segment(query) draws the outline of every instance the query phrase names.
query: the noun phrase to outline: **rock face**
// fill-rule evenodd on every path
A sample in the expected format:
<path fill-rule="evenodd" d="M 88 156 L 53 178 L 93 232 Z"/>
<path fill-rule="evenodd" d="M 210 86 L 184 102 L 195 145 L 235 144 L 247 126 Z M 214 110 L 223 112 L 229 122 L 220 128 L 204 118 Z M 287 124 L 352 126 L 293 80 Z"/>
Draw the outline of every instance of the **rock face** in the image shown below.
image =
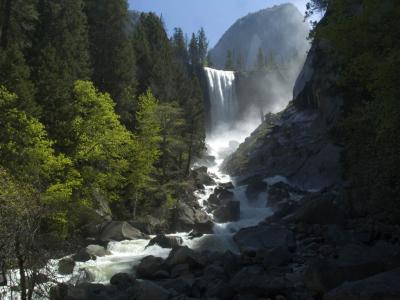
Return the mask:
<path fill-rule="evenodd" d="M 230 201 L 225 204 L 217 208 L 213 213 L 214 213 L 214 217 L 216 221 L 222 223 L 238 221 L 240 218 L 240 202 L 238 201 Z"/>
<path fill-rule="evenodd" d="M 329 130 L 336 124 L 339 117 L 342 101 L 336 90 L 336 77 L 337 71 L 331 58 L 326 57 L 326 45 L 322 43 L 314 43 L 309 53 L 303 70 L 295 86 L 294 93 L 294 99 L 285 110 L 275 115 L 267 115 L 263 123 L 239 146 L 238 150 L 225 160 L 223 167 L 229 174 L 243 179 L 256 175 L 267 177 L 279 175 L 286 177 L 293 183 L 305 189 L 320 189 L 341 183 L 340 156 L 341 148 L 335 145 L 330 138 Z"/>
<path fill-rule="evenodd" d="M 182 245 L 183 241 L 181 237 L 177 236 L 173 236 L 157 235 L 155 238 L 151 239 L 149 243 L 146 247 L 152 246 L 153 245 L 157 245 L 163 248 L 173 248 Z"/>
<path fill-rule="evenodd" d="M 303 16 L 293 4 L 284 4 L 256 12 L 248 15 L 240 19 L 228 29 L 216 45 L 210 52 L 212 62 L 218 68 L 224 68 L 228 49 L 237 55 L 241 56 L 245 69 L 252 69 L 256 62 L 258 52 L 261 47 L 266 57 L 274 55 L 286 62 L 292 60 L 297 56 L 303 56 L 303 59 L 298 66 L 299 70 L 304 60 L 305 54 L 309 47 L 306 37 L 308 36 L 309 28 L 307 24 L 303 22 Z"/>

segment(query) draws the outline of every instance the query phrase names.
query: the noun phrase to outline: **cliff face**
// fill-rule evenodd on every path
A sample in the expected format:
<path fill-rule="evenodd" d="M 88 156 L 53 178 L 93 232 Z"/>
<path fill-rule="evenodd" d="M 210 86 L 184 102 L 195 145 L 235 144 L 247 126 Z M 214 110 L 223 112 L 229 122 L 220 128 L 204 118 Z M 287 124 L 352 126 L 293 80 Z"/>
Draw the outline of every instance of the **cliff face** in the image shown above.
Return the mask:
<path fill-rule="evenodd" d="M 291 60 L 303 60 L 299 64 L 303 63 L 305 54 L 309 48 L 309 44 L 306 39 L 309 31 L 309 27 L 307 23 L 303 22 L 303 16 L 295 6 L 291 4 L 284 4 L 252 13 L 240 19 L 230 27 L 222 37 L 214 48 L 210 51 L 211 59 L 215 66 L 220 69 L 224 67 L 228 49 L 233 52 L 235 63 L 240 57 L 245 68 L 249 70 L 254 67 L 260 47 L 267 58 L 273 56 L 278 62 L 282 61 L 287 62 Z"/>
<path fill-rule="evenodd" d="M 329 131 L 336 123 L 339 117 L 342 100 L 337 94 L 336 86 L 337 74 L 334 63 L 327 53 L 329 46 L 323 42 L 314 42 L 312 48 L 309 53 L 305 64 L 297 80 L 294 90 L 294 100 L 281 112 L 275 115 L 267 115 L 263 123 L 224 163 L 224 168 L 228 173 L 241 179 L 255 175 L 261 175 L 266 177 L 278 175 L 286 177 L 294 184 L 307 189 L 318 189 L 341 183 L 339 162 L 341 149 L 331 141 Z"/>

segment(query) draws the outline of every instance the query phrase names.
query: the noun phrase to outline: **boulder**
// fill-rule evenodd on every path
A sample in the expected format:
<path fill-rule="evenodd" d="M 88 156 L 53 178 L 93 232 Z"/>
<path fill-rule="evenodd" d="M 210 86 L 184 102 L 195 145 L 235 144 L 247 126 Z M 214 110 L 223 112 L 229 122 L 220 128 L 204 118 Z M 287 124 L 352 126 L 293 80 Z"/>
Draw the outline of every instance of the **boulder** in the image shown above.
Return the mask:
<path fill-rule="evenodd" d="M 400 299 L 400 269 L 396 269 L 388 272 L 381 273 L 365 279 L 351 282 L 347 282 L 330 291 L 324 296 L 323 300 L 391 300 Z"/>
<path fill-rule="evenodd" d="M 133 291 L 134 289 L 134 299 L 139 300 L 166 300 L 170 297 L 170 293 L 167 290 L 160 286 L 150 281 L 144 280 L 140 281 L 138 280 L 134 286 Z"/>
<path fill-rule="evenodd" d="M 177 207 L 173 212 L 172 224 L 171 226 L 174 231 L 181 232 L 188 231 L 192 230 L 197 223 L 204 223 L 210 220 L 210 218 L 207 213 L 197 208 L 190 206 L 186 203 L 180 202 Z"/>
<path fill-rule="evenodd" d="M 320 194 L 318 193 L 305 196 L 299 209 L 292 214 L 283 219 L 287 222 L 294 223 L 317 224 L 325 225 L 332 224 L 345 224 L 345 213 L 339 208 L 335 202 L 335 196 L 329 193 L 325 194 Z"/>
<path fill-rule="evenodd" d="M 127 222 L 123 221 L 112 221 L 105 224 L 100 234 L 99 240 L 103 242 L 116 241 L 131 240 L 140 239 L 144 239 L 148 238 L 147 236 L 137 229 L 132 226 Z"/>
<path fill-rule="evenodd" d="M 216 183 L 215 182 L 208 173 L 208 168 L 203 166 L 193 170 L 192 171 L 191 175 L 195 182 L 196 187 L 199 188 L 203 188 L 205 184 L 206 185 L 213 185 Z"/>
<path fill-rule="evenodd" d="M 84 249 L 80 249 L 77 253 L 72 256 L 73 260 L 77 262 L 85 262 L 91 260 L 95 260 L 96 258 L 96 256 L 89 254 L 86 248 L 82 248 Z"/>
<path fill-rule="evenodd" d="M 58 272 L 62 275 L 67 275 L 72 274 L 76 263 L 75 263 L 74 259 L 70 257 L 68 257 L 61 259 L 58 263 Z"/>
<path fill-rule="evenodd" d="M 224 205 L 219 207 L 213 212 L 214 216 L 214 218 L 216 221 L 221 223 L 238 221 L 240 218 L 240 202 L 238 201 L 230 201 Z"/>
<path fill-rule="evenodd" d="M 275 207 L 278 203 L 289 200 L 290 199 L 290 195 L 288 187 L 290 187 L 288 185 L 282 182 L 279 182 L 269 187 L 268 192 L 268 198 L 267 205 L 271 207 Z"/>
<path fill-rule="evenodd" d="M 90 256 L 95 257 L 102 257 L 108 255 L 112 254 L 111 253 L 103 247 L 99 245 L 88 245 L 85 250 Z"/>
<path fill-rule="evenodd" d="M 234 193 L 224 188 L 219 187 L 217 188 L 216 188 L 213 194 L 209 196 L 208 202 L 211 206 L 216 207 L 223 205 L 229 202 L 234 200 Z"/>
<path fill-rule="evenodd" d="M 271 249 L 279 247 L 292 251 L 296 248 L 293 232 L 289 230 L 285 227 L 277 225 L 269 225 L 263 224 L 255 226 L 242 229 L 234 235 L 233 239 L 238 246 L 241 251 L 249 248 L 257 250 L 258 249 Z"/>
<path fill-rule="evenodd" d="M 194 281 L 186 278 L 175 278 L 173 279 L 168 279 L 159 284 L 161 284 L 163 288 L 168 289 L 166 290 L 172 289 L 179 294 L 185 294 L 187 295 L 191 293 L 192 286 Z"/>
<path fill-rule="evenodd" d="M 181 237 L 177 236 L 168 236 L 161 234 L 162 235 L 158 235 L 152 239 L 150 241 L 146 247 L 146 248 L 150 246 L 157 245 L 161 247 L 162 248 L 173 248 L 182 245 L 183 241 Z"/>
<path fill-rule="evenodd" d="M 119 291 L 120 290 L 125 290 L 132 286 L 135 282 L 135 278 L 131 275 L 126 273 L 119 273 L 112 276 L 112 278 L 110 280 L 110 284 L 117 287 Z"/>
<path fill-rule="evenodd" d="M 292 255 L 288 250 L 287 248 L 277 247 L 266 251 L 262 256 L 263 261 L 263 265 L 266 269 L 285 265 L 289 264 L 292 260 Z"/>
<path fill-rule="evenodd" d="M 116 298 L 115 295 L 111 289 L 101 284 L 80 284 L 76 286 L 71 286 L 63 283 L 52 287 L 50 290 L 50 300 L 111 300 Z"/>
<path fill-rule="evenodd" d="M 205 266 L 206 262 L 205 258 L 201 256 L 202 255 L 198 253 L 191 249 L 187 247 L 177 247 L 172 250 L 165 262 L 168 267 L 171 268 L 177 265 L 182 264 L 186 264 L 190 266 L 192 268 L 201 267 Z"/>
<path fill-rule="evenodd" d="M 148 279 L 153 279 L 157 277 L 157 272 L 161 271 L 163 268 L 163 261 L 161 258 L 152 256 L 148 256 L 144 258 L 143 258 L 139 265 L 137 266 L 136 270 L 136 274 L 139 278 Z"/>
<path fill-rule="evenodd" d="M 283 277 L 279 276 L 275 274 L 267 274 L 261 266 L 255 265 L 253 266 L 245 267 L 240 270 L 230 281 L 230 285 L 236 292 L 241 294 L 250 293 L 253 295 L 262 296 L 274 296 L 285 292 L 288 287 L 289 289 L 289 282 Z"/>
<path fill-rule="evenodd" d="M 317 295 L 321 295 L 347 281 L 353 281 L 363 279 L 383 271 L 384 267 L 383 263 L 376 261 L 367 261 L 365 260 L 353 261 L 333 260 L 327 259 L 317 259 L 308 265 L 304 273 L 304 282 L 307 288 L 313 293 Z"/>
<path fill-rule="evenodd" d="M 266 182 L 262 181 L 258 181 L 248 185 L 246 189 L 246 195 L 249 202 L 253 202 L 257 201 L 258 197 L 261 193 L 267 192 L 268 185 Z"/>
<path fill-rule="evenodd" d="M 213 232 L 214 223 L 210 220 L 208 220 L 204 222 L 197 222 L 194 224 L 193 231 L 197 233 L 204 234 L 212 234 Z"/>

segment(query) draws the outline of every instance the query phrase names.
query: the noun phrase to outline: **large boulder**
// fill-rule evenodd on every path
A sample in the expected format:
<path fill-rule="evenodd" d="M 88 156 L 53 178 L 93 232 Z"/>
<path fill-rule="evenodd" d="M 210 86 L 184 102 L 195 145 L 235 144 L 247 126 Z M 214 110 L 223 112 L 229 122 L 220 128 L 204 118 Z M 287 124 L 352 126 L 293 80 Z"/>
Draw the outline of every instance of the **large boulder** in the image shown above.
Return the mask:
<path fill-rule="evenodd" d="M 58 272 L 62 275 L 67 275 L 72 274 L 76 264 L 73 258 L 69 257 L 68 257 L 61 259 L 58 263 Z"/>
<path fill-rule="evenodd" d="M 85 250 L 90 256 L 95 257 L 101 257 L 112 254 L 102 246 L 98 245 L 88 245 L 85 249 Z"/>
<path fill-rule="evenodd" d="M 253 202 L 258 200 L 258 196 L 262 193 L 268 192 L 267 191 L 268 185 L 266 182 L 262 181 L 258 181 L 248 185 L 246 189 L 246 195 L 249 202 Z"/>
<path fill-rule="evenodd" d="M 292 251 L 296 248 L 293 232 L 289 230 L 285 227 L 277 225 L 270 225 L 262 224 L 259 225 L 242 229 L 234 235 L 233 239 L 238 246 L 241 251 L 248 249 L 271 249 L 279 247 Z"/>
<path fill-rule="evenodd" d="M 52 287 L 50 290 L 50 300 L 109 300 L 116 299 L 116 295 L 114 291 L 110 288 L 104 285 L 100 284 L 88 284 L 90 283 L 79 284 L 76 286 L 71 286 L 63 283 Z"/>
<path fill-rule="evenodd" d="M 99 238 L 99 240 L 103 242 L 116 241 L 131 240 L 140 239 L 144 239 L 148 238 L 147 236 L 137 229 L 132 226 L 127 222 L 123 221 L 111 221 L 113 222 L 106 223 L 101 232 Z"/>
<path fill-rule="evenodd" d="M 226 203 L 226 204 L 219 207 L 213 212 L 214 216 L 214 218 L 216 221 L 221 223 L 238 221 L 240 218 L 240 202 L 238 201 L 230 201 Z"/>
<path fill-rule="evenodd" d="M 212 234 L 213 232 L 214 223 L 210 220 L 208 220 L 204 222 L 199 222 L 195 223 L 193 228 L 193 232 L 200 234 Z"/>
<path fill-rule="evenodd" d="M 318 193 L 316 194 L 312 194 L 305 196 L 299 209 L 292 214 L 283 219 L 287 222 L 294 223 L 317 224 L 325 225 L 332 224 L 345 224 L 345 214 L 341 208 L 335 203 L 335 195 L 328 193 L 322 194 Z"/>
<path fill-rule="evenodd" d="M 192 170 L 191 174 L 197 188 L 202 188 L 206 185 L 213 185 L 216 183 L 215 182 L 208 173 L 208 171 L 207 167 L 203 167 L 205 166 Z"/>
<path fill-rule="evenodd" d="M 110 284 L 116 287 L 117 287 L 118 290 L 125 290 L 134 285 L 135 281 L 135 279 L 132 275 L 125 273 L 119 273 L 112 276 L 112 278 L 110 280 Z"/>
<path fill-rule="evenodd" d="M 290 191 L 289 193 L 290 186 L 282 182 L 279 182 L 269 187 L 268 192 L 268 198 L 267 205 L 273 207 L 277 205 L 279 203 L 284 201 L 288 201 L 290 198 Z"/>
<path fill-rule="evenodd" d="M 363 279 L 378 273 L 384 271 L 384 267 L 383 262 L 366 260 L 352 261 L 321 259 L 317 259 L 309 265 L 307 267 L 304 274 L 304 282 L 307 288 L 314 294 L 321 295 L 347 281 L 353 281 Z"/>
<path fill-rule="evenodd" d="M 208 200 L 208 203 L 214 208 L 225 204 L 229 202 L 234 200 L 234 193 L 231 191 L 227 189 L 222 187 L 219 187 L 215 189 L 213 194 L 211 194 Z"/>
<path fill-rule="evenodd" d="M 163 259 L 156 257 L 152 256 L 148 256 L 143 259 L 142 260 L 136 269 L 136 275 L 141 278 L 148 279 L 153 279 L 157 277 L 157 273 L 163 270 Z"/>
<path fill-rule="evenodd" d="M 177 265 L 184 264 L 186 264 L 193 268 L 200 267 L 204 267 L 206 264 L 206 259 L 199 253 L 187 247 L 177 247 L 172 250 L 169 255 L 165 262 L 168 267 L 171 268 Z"/>
<path fill-rule="evenodd" d="M 160 286 L 150 281 L 144 280 L 139 281 L 139 279 L 134 286 L 134 299 L 139 300 L 166 300 L 170 297 L 170 293 L 167 290 Z"/>
<path fill-rule="evenodd" d="M 150 246 L 157 245 L 161 247 L 162 248 L 173 248 L 182 245 L 183 241 L 183 240 L 181 237 L 177 236 L 168 236 L 161 234 L 159 235 L 158 235 L 149 241 L 148 246 L 147 244 L 146 248 Z"/>
<path fill-rule="evenodd" d="M 396 269 L 391 271 L 378 274 L 374 276 L 361 280 L 351 282 L 347 282 L 330 291 L 324 296 L 323 300 L 393 300 L 400 299 L 400 269 Z"/>
<path fill-rule="evenodd" d="M 180 202 L 174 210 L 173 213 L 171 228 L 175 231 L 180 232 L 189 231 L 193 229 L 197 223 L 204 223 L 210 220 L 210 218 L 207 213 L 199 209 L 182 202 Z"/>

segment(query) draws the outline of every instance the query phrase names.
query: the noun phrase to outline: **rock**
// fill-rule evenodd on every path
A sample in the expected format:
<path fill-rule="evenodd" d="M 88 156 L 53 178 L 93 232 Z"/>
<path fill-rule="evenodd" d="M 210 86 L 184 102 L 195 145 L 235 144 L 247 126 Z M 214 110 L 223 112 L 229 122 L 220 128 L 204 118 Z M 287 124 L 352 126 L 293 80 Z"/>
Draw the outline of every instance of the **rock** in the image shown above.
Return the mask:
<path fill-rule="evenodd" d="M 186 294 L 186 295 L 190 294 L 193 283 L 193 280 L 188 279 L 184 278 L 176 278 L 174 279 L 168 279 L 162 282 L 161 284 L 163 288 L 168 289 L 166 290 L 172 289 L 178 293 L 179 294 Z"/>
<path fill-rule="evenodd" d="M 148 237 L 137 229 L 132 226 L 127 222 L 123 221 L 112 221 L 105 224 L 100 234 L 100 241 L 104 242 L 115 241 L 131 240 L 140 239 L 145 239 Z"/>
<path fill-rule="evenodd" d="M 160 286 L 150 281 L 144 280 L 140 281 L 137 281 L 133 288 L 134 292 L 134 299 L 137 300 L 166 300 L 169 298 L 170 294 L 167 290 Z"/>
<path fill-rule="evenodd" d="M 143 258 L 139 265 L 138 265 L 136 269 L 136 273 L 139 278 L 149 279 L 153 279 L 156 278 L 156 274 L 157 272 L 162 270 L 163 268 L 163 261 L 161 258 L 152 256 L 148 256 L 144 258 Z"/>
<path fill-rule="evenodd" d="M 181 232 L 188 231 L 192 230 L 197 223 L 207 223 L 210 219 L 206 212 L 205 212 L 200 209 L 192 207 L 185 203 L 180 202 L 177 207 L 173 212 L 174 215 L 173 220 L 171 227 L 172 227 L 174 231 Z"/>
<path fill-rule="evenodd" d="M 216 183 L 215 182 L 208 173 L 208 171 L 207 167 L 201 167 L 194 170 L 192 170 L 191 175 L 195 182 L 197 188 L 203 188 L 205 184 L 206 185 L 213 185 Z"/>
<path fill-rule="evenodd" d="M 150 241 L 146 247 L 146 248 L 151 246 L 156 245 L 160 246 L 162 248 L 173 248 L 182 245 L 183 241 L 181 237 L 177 236 L 168 236 L 161 234 L 162 235 L 158 235 L 152 239 Z"/>
<path fill-rule="evenodd" d="M 120 290 L 125 290 L 132 286 L 133 286 L 134 282 L 135 282 L 135 278 L 129 274 L 125 273 L 119 273 L 112 276 L 112 278 L 110 280 L 110 284 L 117 287 Z"/>
<path fill-rule="evenodd" d="M 162 233 L 167 232 L 169 224 L 165 217 L 169 213 L 165 208 L 158 208 L 150 215 L 143 216 L 133 221 L 129 221 L 130 225 L 138 229 L 142 232 L 148 235 L 154 235 Z"/>
<path fill-rule="evenodd" d="M 187 264 L 179 264 L 175 266 L 171 269 L 171 277 L 174 278 L 185 275 L 190 273 L 190 266 Z"/>
<path fill-rule="evenodd" d="M 61 259 L 58 263 L 58 272 L 62 275 L 67 275 L 72 274 L 75 266 L 75 262 L 73 258 L 68 257 Z"/>
<path fill-rule="evenodd" d="M 234 189 L 234 186 L 232 182 L 227 182 L 225 183 L 220 183 L 218 187 L 223 189 L 226 190 L 230 190 Z"/>
<path fill-rule="evenodd" d="M 290 199 L 290 195 L 288 187 L 289 187 L 287 184 L 280 182 L 269 187 L 268 192 L 268 198 L 267 205 L 271 207 L 275 207 L 278 203 L 289 200 Z"/>
<path fill-rule="evenodd" d="M 287 248 L 278 247 L 267 251 L 266 253 L 263 253 L 263 264 L 264 268 L 269 268 L 276 267 L 284 265 L 286 265 L 291 262 L 292 258 L 292 254 L 289 252 Z"/>
<path fill-rule="evenodd" d="M 208 220 L 204 222 L 197 222 L 194 224 L 193 231 L 202 234 L 209 234 L 213 233 L 213 231 L 214 223 L 210 220 Z"/>
<path fill-rule="evenodd" d="M 204 267 L 206 263 L 205 259 L 198 253 L 187 247 L 177 247 L 172 250 L 165 262 L 168 267 L 171 268 L 177 265 L 182 264 L 186 264 L 190 266 L 192 268 L 200 267 Z"/>
<path fill-rule="evenodd" d="M 223 205 L 229 202 L 234 200 L 234 193 L 224 188 L 219 187 L 217 188 L 216 188 L 213 194 L 209 196 L 208 202 L 211 206 L 216 207 Z"/>
<path fill-rule="evenodd" d="M 237 272 L 241 268 L 240 259 L 239 255 L 236 254 L 230 251 L 226 251 L 223 255 L 222 260 L 222 264 L 224 271 L 227 275 L 231 276 Z"/>
<path fill-rule="evenodd" d="M 242 251 L 247 248 L 256 249 L 271 249 L 279 247 L 292 251 L 294 250 L 296 246 L 293 233 L 285 227 L 277 225 L 259 225 L 251 227 L 245 228 L 236 233 L 233 238 L 235 242 Z"/>
<path fill-rule="evenodd" d="M 256 265 L 248 267 L 245 267 L 241 270 L 232 278 L 230 282 L 230 286 L 237 292 L 242 294 L 246 293 L 250 293 L 254 295 L 261 296 L 268 296 L 275 295 L 283 293 L 289 286 L 289 282 L 283 277 L 278 276 L 275 274 L 270 275 L 264 272 L 263 267 Z"/>
<path fill-rule="evenodd" d="M 296 223 L 301 222 L 307 224 L 319 224 L 323 225 L 334 224 L 345 224 L 345 215 L 343 211 L 334 203 L 335 196 L 331 194 L 313 194 L 311 195 L 307 195 L 303 201 L 302 199 L 303 204 L 301 205 L 299 209 L 292 214 L 284 218 L 285 222 Z"/>
<path fill-rule="evenodd" d="M 330 291 L 324 296 L 323 300 L 391 300 L 400 299 L 400 269 L 396 269 L 391 271 L 383 273 L 361 280 L 351 282 L 347 282 L 336 288 Z"/>
<path fill-rule="evenodd" d="M 367 261 L 363 260 L 359 261 L 347 261 L 323 259 L 317 259 L 308 265 L 304 273 L 304 282 L 307 288 L 315 294 L 317 295 L 321 295 L 347 281 L 353 281 L 365 278 L 383 271 L 384 267 L 383 263 L 376 261 Z"/>
<path fill-rule="evenodd" d="M 103 247 L 98 245 L 88 245 L 86 248 L 86 252 L 92 257 L 102 257 L 108 255 L 112 254 L 111 253 Z"/>
<path fill-rule="evenodd" d="M 53 300 L 111 300 L 116 298 L 114 293 L 107 287 L 101 284 L 80 284 L 74 287 L 66 284 L 59 284 L 54 286 L 50 289 L 50 299 Z"/>
<path fill-rule="evenodd" d="M 96 258 L 96 256 L 89 254 L 86 248 L 80 250 L 72 257 L 74 261 L 79 262 L 85 262 L 91 260 L 95 260 Z"/>
<path fill-rule="evenodd" d="M 216 209 L 213 213 L 216 221 L 221 223 L 238 221 L 240 218 L 240 202 L 238 201 L 229 201 L 229 202 L 222 206 Z"/>
<path fill-rule="evenodd" d="M 259 194 L 266 192 L 267 192 L 268 185 L 266 182 L 262 181 L 258 181 L 248 185 L 246 189 L 246 195 L 249 202 L 253 202 L 257 201 Z"/>

